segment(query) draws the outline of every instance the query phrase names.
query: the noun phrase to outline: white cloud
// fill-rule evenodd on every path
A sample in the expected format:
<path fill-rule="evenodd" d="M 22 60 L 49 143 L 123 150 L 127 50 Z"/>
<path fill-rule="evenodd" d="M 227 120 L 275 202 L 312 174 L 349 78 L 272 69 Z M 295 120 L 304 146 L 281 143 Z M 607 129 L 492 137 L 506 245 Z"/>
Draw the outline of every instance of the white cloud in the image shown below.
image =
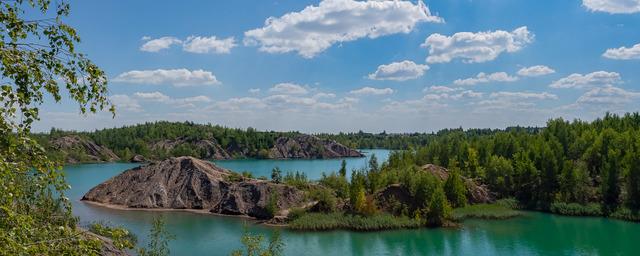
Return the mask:
<path fill-rule="evenodd" d="M 220 83 L 212 72 L 199 69 L 191 71 L 186 69 L 171 69 L 167 70 L 163 69 L 157 69 L 155 70 L 134 70 L 123 73 L 114 78 L 115 82 L 138 84 L 151 84 L 155 85 L 160 84 L 168 84 L 180 87 L 194 85 L 215 85 Z"/>
<path fill-rule="evenodd" d="M 343 0 L 325 0 L 320 2 L 318 6 L 309 6 L 298 12 L 292 12 L 279 17 L 270 17 L 265 22 L 265 26 L 245 32 L 245 45 L 259 45 L 260 52 L 277 53 L 296 52 L 306 58 L 311 58 L 337 43 L 353 41 L 364 37 L 373 38 L 393 34 L 411 32 L 419 22 L 431 22 L 442 23 L 443 19 L 431 14 L 427 6 L 420 0 L 415 4 L 408 1 L 365 1 Z"/>
<path fill-rule="evenodd" d="M 191 36 L 186 39 L 183 45 L 183 50 L 187 52 L 203 54 L 207 53 L 226 54 L 230 53 L 231 49 L 237 46 L 233 37 L 231 37 L 224 39 L 217 39 L 216 36 L 206 37 L 195 36 Z"/>
<path fill-rule="evenodd" d="M 627 103 L 631 102 L 632 100 L 640 98 L 640 92 L 627 91 L 621 88 L 612 86 L 613 85 L 606 85 L 608 86 L 594 88 L 588 91 L 580 97 L 577 101 L 578 104 L 609 105 L 615 105 Z"/>
<path fill-rule="evenodd" d="M 426 65 L 417 64 L 412 61 L 405 60 L 401 62 L 394 62 L 389 64 L 383 65 L 378 66 L 377 70 L 373 73 L 368 75 L 368 79 L 379 80 L 387 80 L 404 81 L 418 78 L 424 75 L 425 71 L 426 71 L 430 68 Z"/>
<path fill-rule="evenodd" d="M 141 99 L 159 102 L 167 102 L 171 100 L 172 99 L 168 96 L 160 92 L 155 91 L 157 92 L 151 92 L 147 93 L 143 92 L 138 92 L 134 93 L 134 96 Z"/>
<path fill-rule="evenodd" d="M 240 98 L 231 98 L 223 101 L 219 101 L 214 104 L 210 109 L 227 110 L 239 110 L 247 108 L 248 109 L 261 109 L 266 107 L 266 106 L 261 99 L 250 97 L 242 97 Z"/>
<path fill-rule="evenodd" d="M 499 72 L 488 74 L 481 72 L 475 78 L 458 79 L 453 82 L 455 85 L 464 86 L 475 85 L 480 83 L 499 82 L 513 82 L 518 80 L 518 77 L 513 76 L 509 76 L 506 72 Z"/>
<path fill-rule="evenodd" d="M 526 67 L 521 69 L 516 73 L 521 76 L 532 77 L 541 76 L 550 74 L 555 73 L 555 70 L 547 66 L 541 65 L 535 65 L 537 66 Z"/>
<path fill-rule="evenodd" d="M 161 50 L 170 48 L 172 45 L 176 44 L 180 44 L 183 42 L 177 38 L 168 36 L 159 38 L 157 39 L 150 40 L 151 38 L 147 36 L 146 36 L 142 38 L 144 39 L 142 40 L 149 40 L 143 44 L 140 48 L 141 51 L 152 52 L 157 52 Z"/>
<path fill-rule="evenodd" d="M 452 36 L 446 36 L 439 34 L 433 34 L 429 36 L 421 46 L 425 48 L 429 48 L 429 55 L 426 59 L 428 63 L 444 63 L 452 61 L 454 59 L 459 58 L 466 63 L 479 63 L 494 60 L 503 52 L 513 53 L 518 51 L 533 41 L 534 35 L 528 31 L 527 27 L 523 26 L 510 32 L 501 30 L 475 33 L 469 32 L 462 32 L 456 33 Z"/>
<path fill-rule="evenodd" d="M 110 95 L 109 99 L 113 105 L 114 104 L 117 110 L 123 110 L 133 112 L 141 112 L 142 108 L 136 100 L 132 98 L 127 95 L 118 94 L 116 95 Z"/>
<path fill-rule="evenodd" d="M 465 90 L 458 93 L 435 93 L 425 94 L 422 99 L 425 100 L 449 100 L 447 99 L 456 100 L 465 99 L 482 98 L 484 94 L 480 92 L 476 92 L 471 90 Z"/>
<path fill-rule="evenodd" d="M 530 99 L 547 100 L 547 99 L 554 100 L 558 99 L 557 95 L 546 92 L 539 93 L 527 92 L 494 92 L 490 94 L 490 97 L 495 98 L 500 98 L 518 100 L 526 99 Z"/>
<path fill-rule="evenodd" d="M 615 72 L 597 71 L 584 75 L 575 73 L 568 76 L 560 79 L 556 81 L 549 85 L 549 87 L 554 88 L 579 88 L 577 89 L 586 88 L 599 87 L 607 85 L 617 84 L 622 82 L 620 74 Z"/>
<path fill-rule="evenodd" d="M 310 91 L 304 86 L 303 86 L 293 83 L 280 83 L 273 86 L 273 87 L 269 89 L 269 92 L 275 93 L 288 94 L 306 94 Z"/>
<path fill-rule="evenodd" d="M 610 59 L 623 60 L 640 59 L 640 43 L 635 45 L 630 48 L 624 47 L 608 49 L 602 56 Z"/>
<path fill-rule="evenodd" d="M 360 95 L 386 95 L 394 93 L 393 89 L 389 88 L 376 88 L 368 87 L 364 87 L 359 89 L 350 91 L 351 94 Z"/>
<path fill-rule="evenodd" d="M 591 11 L 596 11 L 605 12 L 613 14 L 628 14 L 633 13 L 640 12 L 640 0 L 583 0 L 583 5 Z"/>
<path fill-rule="evenodd" d="M 176 107 L 187 107 L 194 108 L 196 107 L 195 103 L 204 103 L 211 102 L 211 99 L 209 97 L 202 95 L 190 97 L 182 98 L 172 98 L 160 92 L 138 92 L 134 93 L 134 97 L 143 100 L 157 102 L 165 104 L 170 104 Z"/>
<path fill-rule="evenodd" d="M 259 88 L 252 88 L 247 91 L 252 94 L 256 94 L 260 92 L 262 90 Z"/>
<path fill-rule="evenodd" d="M 431 92 L 434 93 L 449 93 L 463 90 L 463 88 L 455 88 L 444 86 L 440 86 L 436 85 L 436 86 L 425 87 L 423 90 L 423 93 Z"/>

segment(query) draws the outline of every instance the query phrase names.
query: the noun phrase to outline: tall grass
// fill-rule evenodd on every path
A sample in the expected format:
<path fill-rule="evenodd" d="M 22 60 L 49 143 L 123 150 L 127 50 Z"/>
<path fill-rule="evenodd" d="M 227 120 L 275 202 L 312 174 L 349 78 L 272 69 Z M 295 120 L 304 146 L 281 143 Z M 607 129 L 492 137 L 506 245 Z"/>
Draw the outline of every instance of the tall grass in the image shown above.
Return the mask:
<path fill-rule="evenodd" d="M 311 230 L 315 231 L 332 230 L 340 229 L 358 231 L 371 231 L 395 229 L 414 228 L 418 228 L 425 225 L 422 221 L 405 217 L 398 217 L 388 214 L 378 214 L 371 216 L 367 216 L 353 215 L 341 213 L 307 213 L 292 221 L 289 226 L 291 229 L 298 230 Z"/>
<path fill-rule="evenodd" d="M 505 219 L 520 216 L 522 212 L 506 207 L 502 205 L 494 204 L 478 204 L 474 205 L 470 205 L 465 207 L 459 208 L 454 209 L 453 214 L 453 218 L 458 221 L 471 218 L 484 219 Z"/>
<path fill-rule="evenodd" d="M 624 208 L 624 207 L 619 209 L 610 215 L 610 217 L 623 220 L 635 222 L 640 222 L 640 212 L 636 211 L 635 212 L 629 209 L 630 208 Z"/>
<path fill-rule="evenodd" d="M 550 209 L 552 213 L 571 216 L 603 216 L 603 212 L 601 206 L 596 203 L 591 203 L 584 205 L 576 203 L 569 203 L 557 202 L 551 204 Z"/>

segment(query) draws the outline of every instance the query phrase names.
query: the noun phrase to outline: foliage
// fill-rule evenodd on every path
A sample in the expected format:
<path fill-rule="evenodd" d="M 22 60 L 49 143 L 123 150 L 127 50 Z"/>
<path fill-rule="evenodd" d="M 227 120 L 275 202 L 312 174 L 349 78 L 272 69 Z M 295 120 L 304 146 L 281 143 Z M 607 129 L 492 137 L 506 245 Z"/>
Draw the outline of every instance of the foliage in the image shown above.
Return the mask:
<path fill-rule="evenodd" d="M 281 183 L 282 179 L 282 172 L 279 167 L 276 167 L 272 169 L 272 171 L 271 178 L 274 183 Z"/>
<path fill-rule="evenodd" d="M 432 195 L 429 204 L 429 208 L 427 216 L 427 222 L 431 225 L 438 226 L 442 226 L 449 219 L 451 219 L 451 215 L 452 211 L 451 207 L 447 199 L 443 189 L 441 186 L 438 186 Z"/>
<path fill-rule="evenodd" d="M 309 181 L 305 173 L 296 171 L 295 173 L 289 172 L 282 178 L 282 182 L 288 185 L 293 186 L 299 189 L 304 189 L 308 188 L 309 184 Z"/>
<path fill-rule="evenodd" d="M 315 189 L 310 191 L 310 195 L 311 199 L 317 201 L 316 207 L 319 211 L 328 213 L 336 210 L 337 201 L 336 197 L 330 189 Z"/>
<path fill-rule="evenodd" d="M 341 162 L 341 165 L 339 171 L 340 176 L 345 177 L 346 177 L 347 168 L 346 167 L 346 160 L 343 159 Z"/>
<path fill-rule="evenodd" d="M 460 221 L 460 220 L 473 218 L 480 219 L 505 219 L 515 217 L 523 214 L 520 212 L 496 203 L 497 204 L 480 204 L 465 206 L 467 207 L 457 208 L 453 210 L 453 219 Z"/>
<path fill-rule="evenodd" d="M 573 216 L 602 216 L 603 212 L 602 208 L 599 204 L 595 203 L 590 203 L 586 205 L 575 203 L 569 203 L 558 202 L 551 204 L 550 211 L 557 214 Z"/>
<path fill-rule="evenodd" d="M 319 184 L 335 191 L 337 197 L 342 198 L 349 198 L 349 183 L 345 176 L 339 175 L 334 172 L 330 173 L 332 174 L 327 175 L 323 172 L 321 179 L 319 180 Z"/>
<path fill-rule="evenodd" d="M 138 251 L 139 255 L 144 256 L 163 256 L 170 255 L 170 251 L 168 245 L 169 241 L 175 239 L 175 236 L 166 229 L 166 225 L 164 219 L 160 217 L 156 217 L 153 219 L 152 226 L 149 236 L 149 241 L 146 248 L 140 248 Z"/>
<path fill-rule="evenodd" d="M 120 227 L 113 227 L 108 225 L 104 223 L 97 222 L 93 223 L 89 226 L 89 231 L 94 233 L 108 238 L 112 240 L 114 246 L 119 249 L 132 249 L 136 246 L 137 242 L 137 237 L 127 229 Z"/>
<path fill-rule="evenodd" d="M 355 215 L 340 213 L 308 213 L 303 215 L 292 221 L 289 225 L 290 228 L 296 230 L 311 230 L 316 231 L 341 229 L 359 231 L 370 231 L 394 229 L 413 228 L 418 228 L 424 226 L 423 222 L 407 217 L 398 217 L 388 214 L 377 214 L 369 216 Z"/>
<path fill-rule="evenodd" d="M 640 222 L 640 212 L 629 209 L 630 208 L 621 207 L 609 216 L 613 218 L 629 221 L 638 222 Z"/>
<path fill-rule="evenodd" d="M 459 174 L 457 170 L 452 170 L 444 185 L 444 188 L 447 199 L 451 202 L 452 207 L 464 207 L 467 201 L 466 194 L 466 188 L 464 182 Z"/>
<path fill-rule="evenodd" d="M 58 103 L 65 95 L 78 104 L 80 114 L 91 113 L 106 109 L 115 112 L 107 97 L 107 81 L 105 73 L 75 49 L 81 39 L 74 29 L 63 21 L 70 13 L 70 5 L 64 0 L 54 2 L 47 0 L 29 1 L 16 0 L 0 2 L 0 59 L 0 72 L 3 78 L 0 85 L 0 190 L 0 255 L 81 255 L 98 253 L 101 247 L 101 242 L 86 235 L 76 227 L 78 221 L 71 215 L 71 206 L 63 191 L 69 188 L 59 170 L 59 163 L 48 157 L 36 138 L 31 135 L 32 124 L 40 119 L 39 108 L 49 97 Z"/>
<path fill-rule="evenodd" d="M 284 245 L 282 241 L 281 235 L 279 230 L 275 230 L 272 234 L 268 244 L 265 248 L 264 243 L 264 235 L 259 235 L 253 234 L 248 231 L 248 227 L 245 225 L 243 234 L 241 238 L 241 241 L 245 248 L 233 251 L 230 255 L 237 256 L 278 256 L 283 255 Z"/>
<path fill-rule="evenodd" d="M 268 219 L 272 218 L 277 214 L 279 210 L 278 203 L 279 195 L 277 191 L 273 190 L 271 192 L 269 197 L 265 208 L 268 215 Z"/>

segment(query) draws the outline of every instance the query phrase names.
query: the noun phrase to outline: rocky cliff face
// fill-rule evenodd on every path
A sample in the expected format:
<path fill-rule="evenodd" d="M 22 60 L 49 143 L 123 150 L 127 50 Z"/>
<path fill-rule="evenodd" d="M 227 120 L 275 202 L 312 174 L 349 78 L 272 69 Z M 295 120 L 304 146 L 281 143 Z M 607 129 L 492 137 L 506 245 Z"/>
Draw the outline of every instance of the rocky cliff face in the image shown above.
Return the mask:
<path fill-rule="evenodd" d="M 269 158 L 276 159 L 303 158 L 309 159 L 314 158 L 319 158 L 323 159 L 327 158 L 350 157 L 360 157 L 365 156 L 356 150 L 347 147 L 332 140 L 321 139 L 317 137 L 309 135 L 299 135 L 295 137 L 281 137 L 276 140 L 275 145 L 269 150 Z"/>
<path fill-rule="evenodd" d="M 128 170 L 93 188 L 85 194 L 82 200 L 131 208 L 198 209 L 220 214 L 235 215 L 244 215 L 261 219 L 269 217 L 267 206 L 271 197 L 275 196 L 277 210 L 284 210 L 302 204 L 304 200 L 304 193 L 292 187 L 260 180 L 241 178 L 229 171 L 216 166 L 210 162 L 190 157 L 177 157 Z"/>
<path fill-rule="evenodd" d="M 152 144 L 151 148 L 156 150 L 160 149 L 164 150 L 168 152 L 181 145 L 186 144 L 190 145 L 194 145 L 197 150 L 205 153 L 204 158 L 209 159 L 220 160 L 231 159 L 232 157 L 227 150 L 223 149 L 220 145 L 215 139 L 205 140 L 190 141 L 184 138 L 180 138 L 173 140 L 164 140 L 158 141 Z"/>
<path fill-rule="evenodd" d="M 94 142 L 76 135 L 71 135 L 65 136 L 56 139 L 51 142 L 53 149 L 62 152 L 65 158 L 65 162 L 69 163 L 90 162 L 111 162 L 120 160 L 120 158 L 109 149 L 103 146 L 98 145 Z"/>

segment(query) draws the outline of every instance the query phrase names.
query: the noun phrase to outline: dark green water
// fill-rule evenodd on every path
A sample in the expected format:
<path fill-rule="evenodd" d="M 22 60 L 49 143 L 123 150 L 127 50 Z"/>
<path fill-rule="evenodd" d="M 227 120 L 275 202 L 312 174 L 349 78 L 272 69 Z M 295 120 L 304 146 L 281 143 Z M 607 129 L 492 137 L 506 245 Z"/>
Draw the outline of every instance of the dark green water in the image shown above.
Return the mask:
<path fill-rule="evenodd" d="M 640 251 L 640 224 L 600 218 L 572 218 L 532 212 L 520 218 L 502 221 L 466 221 L 462 229 L 433 229 L 405 230 L 365 233 L 343 231 L 323 232 L 295 232 L 283 231 L 286 255 L 638 255 Z M 85 223 L 102 220 L 118 225 L 124 225 L 138 235 L 141 244 L 146 244 L 145 238 L 153 216 L 164 215 L 168 229 L 178 238 L 170 243 L 172 255 L 227 255 L 233 250 L 241 247 L 239 239 L 246 221 L 242 219 L 181 212 L 121 211 L 94 206 L 79 201 L 83 194 L 92 187 L 136 164 L 110 163 L 67 166 L 64 171 L 72 188 L 68 193 L 74 204 L 74 213 Z M 284 170 L 305 170 L 311 178 L 320 177 L 322 171 L 337 170 L 340 160 L 236 160 L 217 162 L 222 166 L 235 170 L 250 170 L 257 176 L 268 175 L 275 165 Z M 274 228 L 248 223 L 250 231 L 269 236 Z M 366 159 L 348 159 L 349 169 L 363 167 Z M 388 151 L 374 151 L 380 160 L 384 160 L 388 155 Z"/>

